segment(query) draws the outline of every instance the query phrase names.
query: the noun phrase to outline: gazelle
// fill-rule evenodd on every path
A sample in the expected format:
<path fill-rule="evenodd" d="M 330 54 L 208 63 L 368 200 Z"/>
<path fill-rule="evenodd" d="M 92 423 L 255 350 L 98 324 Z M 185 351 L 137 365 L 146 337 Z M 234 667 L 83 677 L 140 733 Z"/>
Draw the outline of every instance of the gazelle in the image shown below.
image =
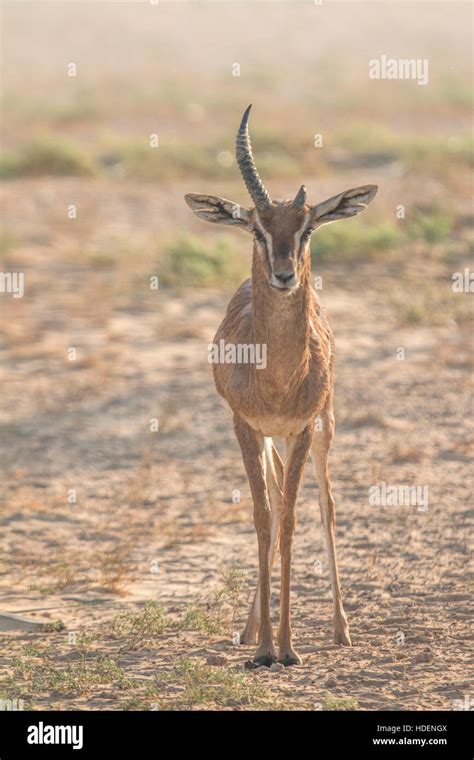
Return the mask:
<path fill-rule="evenodd" d="M 215 343 L 265 345 L 267 351 L 265 368 L 246 363 L 215 363 L 213 369 L 216 388 L 233 410 L 235 432 L 239 443 L 253 498 L 254 518 L 258 541 L 259 581 L 241 642 L 259 644 L 251 666 L 270 665 L 276 661 L 270 612 L 270 579 L 278 541 L 281 555 L 280 622 L 278 636 L 278 660 L 286 665 L 302 663 L 293 647 L 290 617 L 290 581 L 292 542 L 296 524 L 295 505 L 307 457 L 312 451 L 319 488 L 319 502 L 327 546 L 330 576 L 334 605 L 335 643 L 351 646 L 348 623 L 343 607 L 337 564 L 335 538 L 335 507 L 328 470 L 328 456 L 334 433 L 333 398 L 334 341 L 327 317 L 311 281 L 310 256 L 310 236 L 321 225 L 360 214 L 375 197 L 378 186 L 367 185 L 347 190 L 317 205 L 308 205 L 306 188 L 302 185 L 294 200 L 272 201 L 258 174 L 253 157 L 248 130 L 250 105 L 245 112 L 237 134 L 236 157 L 243 178 L 254 204 L 253 208 L 245 209 L 226 199 L 211 195 L 190 193 L 185 196 L 186 202 L 198 217 L 214 223 L 239 226 L 253 236 L 253 260 L 251 277 L 240 286 L 231 300 L 215 338 Z M 274 436 L 285 440 L 284 465 L 271 441 Z"/>

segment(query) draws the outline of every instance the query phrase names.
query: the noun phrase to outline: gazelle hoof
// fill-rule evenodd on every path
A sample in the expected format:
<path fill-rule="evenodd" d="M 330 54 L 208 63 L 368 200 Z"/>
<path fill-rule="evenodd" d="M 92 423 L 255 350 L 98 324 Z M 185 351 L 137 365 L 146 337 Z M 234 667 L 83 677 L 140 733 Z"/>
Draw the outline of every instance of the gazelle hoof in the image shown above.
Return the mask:
<path fill-rule="evenodd" d="M 340 630 L 335 632 L 334 637 L 334 643 L 342 645 L 351 647 L 352 645 L 350 636 L 349 631 Z"/>
<path fill-rule="evenodd" d="M 284 665 L 285 667 L 293 665 L 298 665 L 302 664 L 302 660 L 296 652 L 292 651 L 286 653 L 279 657 L 278 661 Z"/>
<path fill-rule="evenodd" d="M 277 661 L 276 656 L 272 654 L 263 655 L 257 656 L 252 660 L 246 661 L 245 666 L 246 669 L 255 669 L 262 666 L 269 667 Z"/>

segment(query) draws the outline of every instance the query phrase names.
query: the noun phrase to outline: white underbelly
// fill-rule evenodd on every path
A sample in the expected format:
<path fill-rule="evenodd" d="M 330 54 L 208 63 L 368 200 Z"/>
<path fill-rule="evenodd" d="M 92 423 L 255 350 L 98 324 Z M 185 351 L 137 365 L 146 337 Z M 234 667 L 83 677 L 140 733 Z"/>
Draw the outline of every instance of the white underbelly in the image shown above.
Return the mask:
<path fill-rule="evenodd" d="M 271 415 L 247 417 L 241 414 L 241 416 L 252 428 L 266 437 L 289 438 L 300 434 L 308 423 L 307 419 L 290 418 L 280 415 Z"/>

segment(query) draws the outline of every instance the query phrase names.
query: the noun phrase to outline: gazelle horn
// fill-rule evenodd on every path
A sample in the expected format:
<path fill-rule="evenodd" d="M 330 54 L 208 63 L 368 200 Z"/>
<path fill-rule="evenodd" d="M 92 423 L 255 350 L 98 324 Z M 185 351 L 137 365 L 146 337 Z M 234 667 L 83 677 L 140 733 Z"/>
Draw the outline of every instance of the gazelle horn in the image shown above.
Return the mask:
<path fill-rule="evenodd" d="M 250 195 L 258 209 L 264 209 L 270 206 L 271 200 L 257 171 L 252 152 L 251 144 L 248 129 L 249 114 L 252 106 L 250 104 L 244 114 L 237 134 L 236 145 L 236 156 L 238 165 L 243 178 Z"/>
<path fill-rule="evenodd" d="M 301 208 L 306 202 L 307 192 L 306 188 L 303 184 L 299 190 L 293 202 L 293 206 L 296 208 Z"/>

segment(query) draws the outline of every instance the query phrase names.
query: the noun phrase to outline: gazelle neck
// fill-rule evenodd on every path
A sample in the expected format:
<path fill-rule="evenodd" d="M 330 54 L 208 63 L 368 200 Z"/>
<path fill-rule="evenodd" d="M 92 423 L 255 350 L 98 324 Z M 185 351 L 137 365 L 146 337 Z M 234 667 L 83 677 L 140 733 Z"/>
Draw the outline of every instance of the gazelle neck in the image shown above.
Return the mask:
<path fill-rule="evenodd" d="M 310 321 L 313 309 L 311 286 L 311 276 L 309 256 L 307 257 L 301 273 L 299 286 L 291 293 L 281 293 L 271 286 L 260 261 L 254 252 L 252 270 L 252 339 L 255 344 L 266 345 L 267 359 L 267 367 L 261 378 L 273 385 L 277 384 L 287 388 L 306 371 L 309 360 Z"/>

